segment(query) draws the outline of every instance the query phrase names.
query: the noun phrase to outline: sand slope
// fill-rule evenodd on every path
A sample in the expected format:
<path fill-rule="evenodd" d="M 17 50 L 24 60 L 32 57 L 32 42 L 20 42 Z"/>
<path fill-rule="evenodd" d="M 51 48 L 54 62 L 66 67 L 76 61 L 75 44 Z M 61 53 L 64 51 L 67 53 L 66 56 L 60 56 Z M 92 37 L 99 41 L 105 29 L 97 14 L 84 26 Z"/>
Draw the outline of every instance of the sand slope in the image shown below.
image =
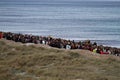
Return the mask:
<path fill-rule="evenodd" d="M 102 55 L 96 54 L 86 50 L 69 50 L 53 48 L 46 45 L 37 44 L 27 44 L 17 43 L 12 41 L 4 40 L 6 39 L 1 39 L 0 42 L 0 80 L 120 80 L 120 57 L 118 57 L 111 55 Z"/>

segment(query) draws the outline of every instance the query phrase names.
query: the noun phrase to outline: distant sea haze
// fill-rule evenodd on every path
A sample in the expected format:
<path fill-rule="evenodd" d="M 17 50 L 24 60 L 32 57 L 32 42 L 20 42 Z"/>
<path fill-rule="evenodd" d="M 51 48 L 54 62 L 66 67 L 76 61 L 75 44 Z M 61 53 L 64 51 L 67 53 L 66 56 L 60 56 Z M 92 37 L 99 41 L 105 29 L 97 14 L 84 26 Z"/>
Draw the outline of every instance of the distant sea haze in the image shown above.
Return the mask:
<path fill-rule="evenodd" d="M 12 1 L 8 0 L 1 0 L 0 3 L 0 31 L 11 32 L 27 34 L 40 35 L 44 36 L 48 36 L 50 35 L 54 37 L 67 39 L 79 41 L 77 40 L 88 40 L 95 41 L 99 44 L 104 45 L 116 47 L 120 48 L 120 1 L 99 1 L 101 2 L 95 1 L 88 1 L 70 0 L 65 0 L 67 1 L 61 0 L 63 1 L 57 0 L 52 1 L 46 0 L 25 0 L 27 1 L 21 0 L 17 1 L 17 0 Z"/>

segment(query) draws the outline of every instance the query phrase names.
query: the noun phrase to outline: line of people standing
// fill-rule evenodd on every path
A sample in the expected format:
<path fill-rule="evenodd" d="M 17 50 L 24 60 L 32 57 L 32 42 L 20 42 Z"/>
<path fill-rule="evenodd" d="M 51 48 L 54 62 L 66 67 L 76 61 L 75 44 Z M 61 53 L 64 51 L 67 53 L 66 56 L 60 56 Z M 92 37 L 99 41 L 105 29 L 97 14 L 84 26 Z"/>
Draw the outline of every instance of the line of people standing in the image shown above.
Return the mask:
<path fill-rule="evenodd" d="M 59 38 L 54 38 L 50 36 L 47 37 L 43 36 L 39 36 L 24 34 L 17 33 L 5 32 L 0 32 L 0 38 L 4 38 L 8 40 L 12 40 L 16 42 L 28 43 L 43 44 L 48 45 L 52 47 L 60 48 L 71 49 L 82 49 L 89 50 L 95 53 L 104 54 L 110 54 L 118 56 L 120 56 L 120 49 L 118 48 L 108 47 L 101 45 L 97 45 L 97 44 L 96 42 L 92 43 L 90 42 L 92 41 L 88 40 L 76 42 L 73 40 L 74 41 L 68 40 L 67 40 Z"/>

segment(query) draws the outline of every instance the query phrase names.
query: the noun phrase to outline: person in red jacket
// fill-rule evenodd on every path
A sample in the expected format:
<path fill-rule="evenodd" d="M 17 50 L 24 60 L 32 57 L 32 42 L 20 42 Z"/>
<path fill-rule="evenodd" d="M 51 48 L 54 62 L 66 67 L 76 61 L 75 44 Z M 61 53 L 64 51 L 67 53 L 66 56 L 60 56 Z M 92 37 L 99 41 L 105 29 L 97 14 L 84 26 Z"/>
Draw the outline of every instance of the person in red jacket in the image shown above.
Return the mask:
<path fill-rule="evenodd" d="M 0 39 L 3 38 L 3 34 L 4 33 L 0 32 Z"/>

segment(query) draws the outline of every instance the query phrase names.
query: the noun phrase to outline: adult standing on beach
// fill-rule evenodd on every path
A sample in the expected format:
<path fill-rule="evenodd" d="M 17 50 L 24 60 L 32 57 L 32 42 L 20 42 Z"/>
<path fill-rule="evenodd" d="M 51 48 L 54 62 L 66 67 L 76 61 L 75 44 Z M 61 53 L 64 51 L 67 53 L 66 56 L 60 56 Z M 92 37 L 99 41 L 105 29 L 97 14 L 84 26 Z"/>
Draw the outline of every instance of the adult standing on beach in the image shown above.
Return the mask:
<path fill-rule="evenodd" d="M 3 38 L 3 34 L 4 33 L 0 32 L 0 39 Z"/>

